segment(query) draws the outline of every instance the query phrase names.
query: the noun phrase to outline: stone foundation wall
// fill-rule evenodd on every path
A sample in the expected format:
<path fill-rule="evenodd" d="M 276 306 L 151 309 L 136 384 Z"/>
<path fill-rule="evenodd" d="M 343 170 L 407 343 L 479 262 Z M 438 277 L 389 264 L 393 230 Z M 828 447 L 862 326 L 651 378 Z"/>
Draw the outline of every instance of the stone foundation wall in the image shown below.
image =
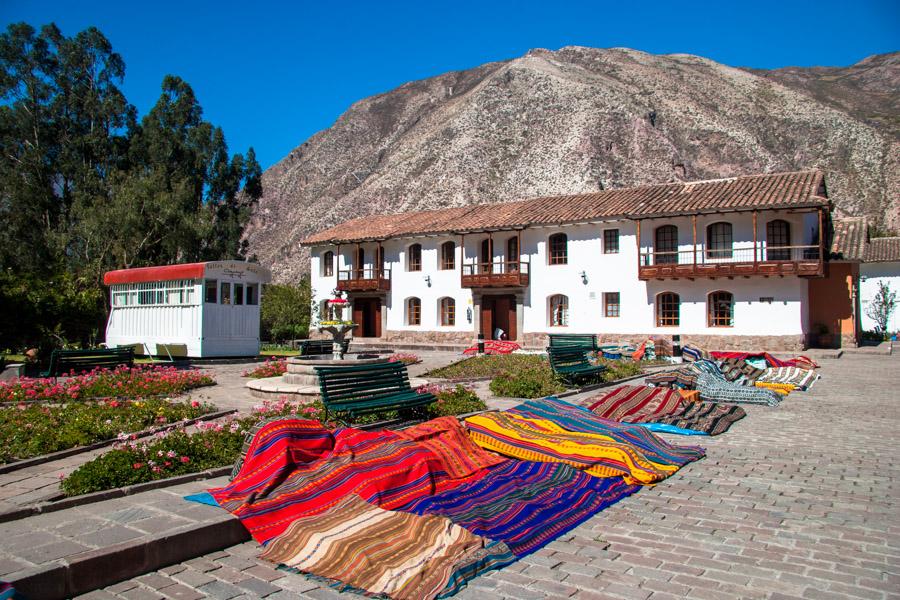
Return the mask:
<path fill-rule="evenodd" d="M 460 344 L 471 345 L 475 343 L 477 335 L 471 332 L 426 331 L 386 330 L 379 340 L 390 343 L 442 344 Z"/>

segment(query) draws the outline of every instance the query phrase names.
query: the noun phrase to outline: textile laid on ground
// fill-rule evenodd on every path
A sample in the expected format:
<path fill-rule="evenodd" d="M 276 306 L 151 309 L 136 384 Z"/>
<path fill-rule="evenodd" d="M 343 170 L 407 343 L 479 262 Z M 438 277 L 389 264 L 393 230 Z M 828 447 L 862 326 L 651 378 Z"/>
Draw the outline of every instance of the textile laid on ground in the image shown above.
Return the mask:
<path fill-rule="evenodd" d="M 403 430 L 393 431 L 399 437 L 422 444 L 438 456 L 449 476 L 456 479 L 467 477 L 485 468 L 503 463 L 505 459 L 484 451 L 471 440 L 463 427 L 455 417 L 448 416 L 430 420 Z"/>
<path fill-rule="evenodd" d="M 747 385 L 752 385 L 764 373 L 764 369 L 756 368 L 745 359 L 729 358 L 721 363 L 719 366 L 723 376 L 727 381 L 741 383 Z"/>
<path fill-rule="evenodd" d="M 692 402 L 685 400 L 679 392 L 667 389 L 625 385 L 617 387 L 596 399 L 589 399 L 587 408 L 600 417 L 631 423 L 666 425 L 670 427 L 650 427 L 650 431 L 660 431 L 685 434 L 700 433 L 714 436 L 726 432 L 733 423 L 746 416 L 746 412 L 738 406 L 703 402 Z"/>
<path fill-rule="evenodd" d="M 543 462 L 562 462 L 599 477 L 623 476 L 626 482 L 636 484 L 652 484 L 666 478 L 685 464 L 704 456 L 704 451 L 697 447 L 680 447 L 671 445 L 640 426 L 628 425 L 600 418 L 585 409 L 551 398 L 538 401 L 529 401 L 507 412 L 488 412 L 468 418 L 465 423 L 474 442 L 483 447 L 520 460 Z"/>
<path fill-rule="evenodd" d="M 586 403 L 587 408 L 600 417 L 616 421 L 632 423 L 641 423 L 655 421 L 655 417 L 669 414 L 682 408 L 683 400 L 676 390 L 655 387 L 632 385 L 619 386 L 600 396 L 590 399 Z"/>
<path fill-rule="evenodd" d="M 666 387 L 674 389 L 680 388 L 689 389 L 693 389 L 696 383 L 697 373 L 690 365 L 686 365 L 677 369 L 651 374 L 644 379 L 646 383 L 661 387 Z"/>
<path fill-rule="evenodd" d="M 691 344 L 687 344 L 682 349 L 682 357 L 685 362 L 692 362 L 698 360 L 710 358 L 709 352 Z"/>
<path fill-rule="evenodd" d="M 743 403 L 775 406 L 781 402 L 781 395 L 771 390 L 761 388 L 745 386 L 728 382 L 722 378 L 708 373 L 703 372 L 698 375 L 696 383 L 696 388 L 700 395 L 701 401 L 717 403 Z"/>
<path fill-rule="evenodd" d="M 791 359 L 785 360 L 779 359 L 766 352 L 749 353 L 745 352 L 729 352 L 715 351 L 709 353 L 709 358 L 720 361 L 724 361 L 730 359 L 741 359 L 745 360 L 753 358 L 760 358 L 764 359 L 769 367 L 796 367 L 806 369 L 813 369 L 818 368 L 818 364 L 808 357 L 802 355 Z"/>
<path fill-rule="evenodd" d="M 458 482 L 448 476 L 448 465 L 425 445 L 411 442 L 388 431 L 369 432 L 346 428 L 329 431 L 316 421 L 288 418 L 268 422 L 258 431 L 245 454 L 240 472 L 227 486 L 209 490 L 220 506 L 238 517 L 255 539 L 263 543 L 280 534 L 296 519 L 321 513 L 351 494 L 356 494 L 365 500 L 383 508 L 391 509 L 421 496 L 434 494 Z"/>
<path fill-rule="evenodd" d="M 455 587 L 462 583 L 454 574 L 462 568 L 471 565 L 476 554 L 485 568 L 495 568 L 516 560 L 504 544 L 495 544 L 490 540 L 471 532 L 443 517 L 385 510 L 369 504 L 355 495 L 349 495 L 322 513 L 297 519 L 280 535 L 270 541 L 261 557 L 297 570 L 340 582 L 351 588 L 375 595 L 381 594 L 399 599 L 433 598 L 444 592 L 450 582 Z M 467 568 L 466 579 L 483 570 Z M 485 548 L 494 559 L 485 561 Z"/>
<path fill-rule="evenodd" d="M 502 465 L 493 468 L 482 478 L 468 482 L 445 493 L 418 499 L 400 509 L 418 514 L 442 515 L 472 532 L 505 543 L 518 558 L 537 550 L 605 508 L 638 490 L 639 486 L 626 484 L 621 477 L 596 478 L 563 463 L 506 460 Z"/>
<path fill-rule="evenodd" d="M 516 350 L 521 349 L 521 346 L 514 342 L 494 340 L 488 340 L 484 342 L 484 354 L 509 354 Z M 478 351 L 478 346 L 476 345 L 464 350 L 462 354 L 476 354 Z"/>
<path fill-rule="evenodd" d="M 785 384 L 801 390 L 808 390 L 821 377 L 813 371 L 796 367 L 777 367 L 767 369 L 756 379 L 756 383 L 775 384 Z"/>

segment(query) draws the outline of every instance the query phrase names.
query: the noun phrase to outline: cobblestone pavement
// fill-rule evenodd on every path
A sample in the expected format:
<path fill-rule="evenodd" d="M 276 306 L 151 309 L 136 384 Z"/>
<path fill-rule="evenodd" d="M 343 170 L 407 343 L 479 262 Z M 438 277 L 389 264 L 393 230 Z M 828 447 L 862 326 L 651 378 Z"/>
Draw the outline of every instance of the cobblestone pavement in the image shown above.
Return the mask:
<path fill-rule="evenodd" d="M 774 599 L 900 598 L 900 506 L 897 422 L 900 418 L 900 358 L 845 355 L 842 359 L 823 361 L 822 378 L 810 393 L 794 393 L 778 408 L 747 406 L 749 416 L 719 438 L 702 438 L 709 451 L 706 459 L 690 465 L 666 481 L 623 500 L 536 553 L 503 570 L 476 579 L 457 597 L 465 599 L 612 598 L 769 598 Z M 283 573 L 256 559 L 257 544 L 249 542 L 88 594 L 85 598 L 309 598 L 354 597 L 323 588 L 302 576 Z"/>

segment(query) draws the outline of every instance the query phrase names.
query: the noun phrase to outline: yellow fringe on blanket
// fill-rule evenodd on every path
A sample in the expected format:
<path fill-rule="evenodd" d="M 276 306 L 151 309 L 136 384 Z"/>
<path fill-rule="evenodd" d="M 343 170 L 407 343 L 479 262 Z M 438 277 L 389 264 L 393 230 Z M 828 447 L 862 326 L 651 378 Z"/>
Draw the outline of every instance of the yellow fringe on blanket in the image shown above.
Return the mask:
<path fill-rule="evenodd" d="M 770 389 L 782 395 L 788 395 L 792 391 L 796 389 L 795 385 L 787 383 L 754 382 L 755 387 Z"/>

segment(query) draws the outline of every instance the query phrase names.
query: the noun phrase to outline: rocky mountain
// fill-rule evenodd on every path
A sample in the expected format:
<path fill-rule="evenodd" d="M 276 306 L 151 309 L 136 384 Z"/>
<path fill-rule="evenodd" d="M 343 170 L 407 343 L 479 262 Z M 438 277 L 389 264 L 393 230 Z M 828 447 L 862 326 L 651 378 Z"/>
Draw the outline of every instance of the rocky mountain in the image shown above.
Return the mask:
<path fill-rule="evenodd" d="M 308 270 L 308 256 L 297 245 L 306 235 L 351 218 L 374 214 L 492 202 L 678 180 L 693 180 L 817 167 L 826 171 L 829 193 L 841 214 L 874 215 L 885 228 L 900 229 L 900 53 L 876 56 L 849 67 L 789 68 L 768 71 L 734 68 L 694 55 L 653 55 L 633 50 L 567 47 L 557 51 L 533 50 L 522 57 L 408 83 L 394 90 L 356 102 L 331 127 L 314 135 L 263 174 L 264 193 L 245 232 L 252 253 L 273 270 L 277 281 L 293 281 Z"/>

